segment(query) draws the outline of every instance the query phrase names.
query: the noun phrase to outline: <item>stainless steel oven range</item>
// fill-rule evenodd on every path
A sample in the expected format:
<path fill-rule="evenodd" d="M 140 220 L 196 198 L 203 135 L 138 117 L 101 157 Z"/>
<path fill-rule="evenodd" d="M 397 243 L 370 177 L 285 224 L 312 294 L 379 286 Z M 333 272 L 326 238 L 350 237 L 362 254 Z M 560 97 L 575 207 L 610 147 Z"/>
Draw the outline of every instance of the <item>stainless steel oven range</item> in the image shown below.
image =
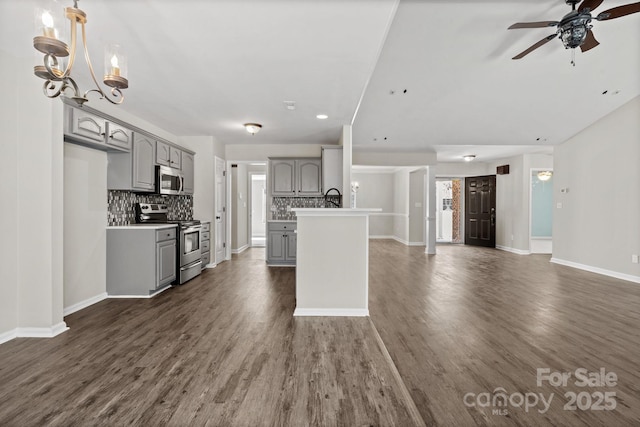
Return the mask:
<path fill-rule="evenodd" d="M 162 204 L 135 203 L 135 216 L 137 224 L 147 223 L 178 224 L 177 259 L 177 275 L 176 284 L 182 284 L 195 277 L 201 273 L 201 225 L 199 220 L 169 220 L 167 206 Z"/>

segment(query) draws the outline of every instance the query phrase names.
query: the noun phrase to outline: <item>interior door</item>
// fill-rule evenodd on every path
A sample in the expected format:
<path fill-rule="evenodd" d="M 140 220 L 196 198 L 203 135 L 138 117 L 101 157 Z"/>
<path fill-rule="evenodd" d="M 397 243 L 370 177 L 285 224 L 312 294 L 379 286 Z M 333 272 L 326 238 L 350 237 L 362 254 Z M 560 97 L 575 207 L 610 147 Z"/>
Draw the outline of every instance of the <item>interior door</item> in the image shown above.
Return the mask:
<path fill-rule="evenodd" d="M 496 194 L 495 190 L 496 184 L 496 175 L 490 175 L 488 176 L 470 177 L 465 179 L 465 244 L 472 245 L 490 247 L 495 247 L 496 225 Z"/>
<path fill-rule="evenodd" d="M 225 260 L 226 252 L 226 226 L 226 206 L 225 208 L 226 201 L 226 169 L 224 160 L 217 157 L 215 159 L 215 181 L 216 179 L 215 194 L 215 263 L 218 264 Z"/>

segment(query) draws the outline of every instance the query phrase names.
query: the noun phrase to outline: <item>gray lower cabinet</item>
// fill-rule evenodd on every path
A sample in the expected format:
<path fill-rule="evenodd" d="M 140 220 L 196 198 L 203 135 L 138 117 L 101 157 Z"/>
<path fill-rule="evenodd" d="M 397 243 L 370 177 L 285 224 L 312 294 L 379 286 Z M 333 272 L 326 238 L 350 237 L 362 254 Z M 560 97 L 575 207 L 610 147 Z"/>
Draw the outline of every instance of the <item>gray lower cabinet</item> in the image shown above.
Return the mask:
<path fill-rule="evenodd" d="M 267 227 L 267 263 L 271 265 L 290 265 L 294 266 L 296 264 L 297 236 L 296 230 L 297 226 L 296 222 L 268 222 Z"/>
<path fill-rule="evenodd" d="M 132 227 L 112 227 L 107 230 L 107 293 L 111 296 L 149 296 L 168 286 L 176 279 L 177 265 L 176 234 L 177 230 L 175 226 L 169 228 L 143 227 L 130 226 Z"/>
<path fill-rule="evenodd" d="M 206 268 L 206 267 L 210 262 L 211 257 L 210 256 L 210 222 L 203 222 L 201 226 L 201 253 L 202 269 Z"/>

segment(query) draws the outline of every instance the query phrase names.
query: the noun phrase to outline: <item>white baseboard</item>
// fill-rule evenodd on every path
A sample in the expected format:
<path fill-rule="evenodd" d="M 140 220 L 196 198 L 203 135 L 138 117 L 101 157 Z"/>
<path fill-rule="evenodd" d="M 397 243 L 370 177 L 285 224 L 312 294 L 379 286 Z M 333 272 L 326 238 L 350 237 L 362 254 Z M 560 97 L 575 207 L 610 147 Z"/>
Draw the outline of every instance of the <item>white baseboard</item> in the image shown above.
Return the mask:
<path fill-rule="evenodd" d="M 636 283 L 640 283 L 640 276 L 636 276 L 618 272 L 597 267 L 587 265 L 565 260 L 560 259 L 551 257 L 550 262 L 562 265 L 603 275 L 632 282 Z"/>
<path fill-rule="evenodd" d="M 59 323 L 48 328 L 44 327 L 20 327 L 16 329 L 17 338 L 18 337 L 49 338 L 54 337 L 64 332 L 69 329 L 64 321 Z"/>
<path fill-rule="evenodd" d="M 76 312 L 105 299 L 108 297 L 107 292 L 100 294 L 77 303 L 63 309 L 63 316 L 66 316 Z"/>
<path fill-rule="evenodd" d="M 324 309 L 320 308 L 316 309 L 304 308 L 295 308 L 293 316 L 310 316 L 333 317 L 369 317 L 369 309 Z"/>
<path fill-rule="evenodd" d="M 394 240 L 407 246 L 409 246 L 409 242 L 398 237 L 394 235 L 394 236 L 390 237 Z"/>
<path fill-rule="evenodd" d="M 232 254 L 239 254 L 243 252 L 249 248 L 251 246 L 248 244 L 236 249 L 232 249 Z"/>
<path fill-rule="evenodd" d="M 2 333 L 0 333 L 0 344 L 2 344 L 11 340 L 18 337 L 17 333 L 17 329 L 15 329 Z"/>
<path fill-rule="evenodd" d="M 213 269 L 214 268 L 218 265 L 214 263 L 210 263 L 206 265 L 205 268 L 209 269 Z"/>
<path fill-rule="evenodd" d="M 393 240 L 394 238 L 394 236 L 390 235 L 371 235 L 370 234 L 369 239 L 389 239 Z"/>
<path fill-rule="evenodd" d="M 0 344 L 2 344 L 16 338 L 52 338 L 64 332 L 69 329 L 64 321 L 50 327 L 20 327 L 0 334 Z"/>
<path fill-rule="evenodd" d="M 497 249 L 509 252 L 520 255 L 530 255 L 530 251 L 517 249 L 500 245 L 496 245 L 496 249 Z"/>

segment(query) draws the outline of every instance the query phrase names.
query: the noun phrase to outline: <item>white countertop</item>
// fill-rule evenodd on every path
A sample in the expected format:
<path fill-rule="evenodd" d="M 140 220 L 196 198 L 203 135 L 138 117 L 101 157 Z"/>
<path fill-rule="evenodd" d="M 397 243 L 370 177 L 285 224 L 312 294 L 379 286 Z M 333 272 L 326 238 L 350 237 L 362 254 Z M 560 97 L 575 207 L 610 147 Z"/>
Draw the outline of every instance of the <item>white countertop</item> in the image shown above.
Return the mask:
<path fill-rule="evenodd" d="M 117 226 L 108 226 L 107 229 L 148 229 L 153 229 L 157 230 L 170 228 L 177 227 L 177 224 L 129 224 L 131 225 Z"/>
<path fill-rule="evenodd" d="M 361 216 L 370 214 L 371 213 L 380 212 L 383 210 L 380 208 L 293 208 L 292 211 L 294 211 L 298 217 L 303 216 Z"/>

